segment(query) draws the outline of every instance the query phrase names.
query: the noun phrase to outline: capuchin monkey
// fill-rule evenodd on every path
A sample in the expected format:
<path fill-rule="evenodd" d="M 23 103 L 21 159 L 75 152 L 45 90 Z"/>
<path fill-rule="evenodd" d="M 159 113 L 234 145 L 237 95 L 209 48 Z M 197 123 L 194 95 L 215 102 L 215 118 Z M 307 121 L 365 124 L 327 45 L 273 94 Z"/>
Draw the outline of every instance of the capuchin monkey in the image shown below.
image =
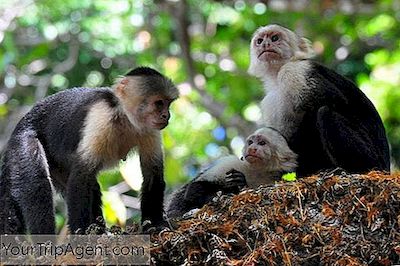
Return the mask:
<path fill-rule="evenodd" d="M 150 220 L 154 226 L 163 222 L 163 196 L 165 185 L 163 174 L 163 155 L 160 131 L 167 126 L 170 117 L 169 106 L 178 96 L 178 91 L 170 80 L 155 70 L 147 67 L 140 67 L 133 70 L 116 82 L 114 88 L 74 88 L 50 96 L 39 102 L 21 119 L 11 136 L 3 160 L 3 167 L 0 180 L 0 234 L 18 234 L 28 232 L 32 234 L 55 234 L 54 208 L 52 197 L 53 187 L 60 192 L 66 200 L 68 208 L 68 221 L 71 232 L 76 233 L 78 229 L 84 230 L 91 224 L 96 222 L 96 218 L 102 215 L 100 187 L 96 180 L 97 173 L 101 170 L 115 165 L 120 159 L 124 159 L 132 148 L 136 147 L 139 154 L 143 178 L 141 198 L 142 221 Z"/>
<path fill-rule="evenodd" d="M 250 64 L 248 72 L 264 81 L 266 95 L 261 104 L 263 123 L 280 131 L 286 138 L 290 147 L 298 156 L 297 176 L 308 176 L 321 170 L 339 167 L 351 173 L 363 173 L 372 170 L 390 171 L 390 161 L 389 148 L 384 127 L 380 117 L 370 101 L 353 82 L 333 71 L 309 59 L 314 55 L 309 41 L 298 36 L 286 28 L 276 25 L 268 25 L 258 29 L 254 34 L 250 46 Z"/>
<path fill-rule="evenodd" d="M 175 218 L 180 217 L 184 214 L 193 209 L 199 208 L 214 198 L 219 190 L 225 193 L 238 193 L 242 187 L 247 186 L 254 188 L 262 184 L 270 184 L 280 180 L 283 174 L 294 171 L 297 166 L 297 155 L 289 148 L 285 139 L 277 130 L 269 127 L 258 129 L 258 130 L 248 137 L 243 149 L 242 158 L 240 159 L 233 155 L 223 157 L 218 160 L 212 165 L 198 174 L 191 182 L 185 185 L 172 194 L 167 209 L 167 214 L 168 218 Z"/>

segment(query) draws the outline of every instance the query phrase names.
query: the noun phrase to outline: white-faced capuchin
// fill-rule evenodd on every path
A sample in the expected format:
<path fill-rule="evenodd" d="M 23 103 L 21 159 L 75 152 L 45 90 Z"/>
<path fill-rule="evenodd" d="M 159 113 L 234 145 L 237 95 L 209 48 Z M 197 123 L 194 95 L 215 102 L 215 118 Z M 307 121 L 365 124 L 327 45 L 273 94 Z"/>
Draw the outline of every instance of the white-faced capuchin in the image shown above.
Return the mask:
<path fill-rule="evenodd" d="M 143 178 L 141 198 L 142 221 L 150 220 L 154 226 L 163 222 L 163 196 L 165 185 L 163 173 L 163 154 L 160 130 L 167 126 L 170 118 L 169 106 L 178 96 L 178 92 L 172 81 L 153 69 L 142 66 L 133 70 L 116 82 L 114 88 L 74 88 L 54 94 L 37 103 L 20 121 L 13 132 L 4 155 L 0 184 L 0 234 L 20 234 L 28 232 L 32 234 L 55 234 L 54 210 L 52 192 L 53 188 L 60 192 L 65 199 L 68 207 L 68 221 L 71 232 L 75 233 L 80 229 L 84 231 L 89 225 L 96 222 L 97 217 L 102 215 L 101 206 L 101 192 L 95 176 L 100 170 L 115 165 L 120 159 L 124 159 L 129 151 L 136 147 L 139 154 Z"/>
<path fill-rule="evenodd" d="M 254 34 L 250 46 L 250 54 L 251 60 L 248 72 L 264 81 L 266 95 L 261 104 L 264 125 L 276 128 L 285 136 L 291 149 L 298 155 L 298 162 L 299 166 L 296 171 L 298 176 L 306 176 L 325 169 L 340 168 L 352 173 L 363 173 L 372 170 L 390 171 L 390 159 L 389 148 L 384 127 L 380 117 L 372 103 L 353 82 L 333 71 L 309 59 L 314 55 L 309 41 L 300 37 L 293 32 L 283 27 L 276 25 L 268 25 L 258 29 Z"/>
<path fill-rule="evenodd" d="M 180 217 L 187 212 L 193 209 L 199 208 L 213 199 L 219 190 L 225 193 L 238 193 L 242 187 L 247 186 L 254 188 L 262 184 L 270 184 L 280 180 L 283 174 L 294 171 L 297 166 L 297 155 L 289 148 L 285 139 L 278 131 L 272 128 L 266 127 L 258 130 L 248 137 L 244 146 L 242 159 L 240 159 L 233 155 L 223 157 L 218 160 L 212 165 L 198 174 L 193 180 L 172 194 L 167 209 L 167 214 L 168 218 L 175 218 Z"/>

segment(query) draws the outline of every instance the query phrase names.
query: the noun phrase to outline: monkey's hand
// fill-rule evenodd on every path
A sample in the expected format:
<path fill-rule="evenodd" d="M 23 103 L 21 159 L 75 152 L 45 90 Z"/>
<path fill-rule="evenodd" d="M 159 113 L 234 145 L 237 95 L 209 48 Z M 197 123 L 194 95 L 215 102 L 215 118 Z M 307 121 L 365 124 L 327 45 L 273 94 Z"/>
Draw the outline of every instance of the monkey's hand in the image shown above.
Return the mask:
<path fill-rule="evenodd" d="M 225 193 L 237 193 L 241 190 L 240 189 L 246 186 L 247 186 L 245 175 L 241 172 L 234 169 L 232 169 L 226 173 L 226 177 L 225 181 L 224 190 Z"/>

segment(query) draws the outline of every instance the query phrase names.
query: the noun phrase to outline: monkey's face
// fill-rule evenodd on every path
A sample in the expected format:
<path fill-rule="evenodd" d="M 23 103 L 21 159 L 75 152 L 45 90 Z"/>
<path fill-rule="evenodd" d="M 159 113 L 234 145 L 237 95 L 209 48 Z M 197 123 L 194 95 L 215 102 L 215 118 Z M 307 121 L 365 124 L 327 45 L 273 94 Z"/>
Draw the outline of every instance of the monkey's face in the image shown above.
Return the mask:
<path fill-rule="evenodd" d="M 293 59 L 306 59 L 313 56 L 313 52 L 307 39 L 301 38 L 291 31 L 278 25 L 269 25 L 259 28 L 254 34 L 250 46 L 250 65 L 248 71 L 251 74 L 262 79 L 267 73 L 277 73 L 283 65 Z"/>
<path fill-rule="evenodd" d="M 261 168 L 266 171 L 293 171 L 297 166 L 297 156 L 289 147 L 283 135 L 273 128 L 265 127 L 257 130 L 247 138 L 246 143 L 243 149 L 243 157 L 253 168 Z"/>
<path fill-rule="evenodd" d="M 272 148 L 273 146 L 265 136 L 260 134 L 253 134 L 247 138 L 245 146 L 243 150 L 243 156 L 244 158 L 248 163 L 258 165 L 258 164 L 263 165 L 267 164 L 271 157 L 272 153 Z"/>
<path fill-rule="evenodd" d="M 257 30 L 252 39 L 251 44 L 251 52 L 252 60 L 256 60 L 261 63 L 278 64 L 282 64 L 288 61 L 294 55 L 293 50 L 290 45 L 290 39 L 288 35 L 284 29 L 279 26 L 275 25 L 271 25 L 264 27 Z"/>
<path fill-rule="evenodd" d="M 156 96 L 151 96 L 147 98 L 145 106 L 140 111 L 139 116 L 142 117 L 142 120 L 145 125 L 153 129 L 161 130 L 167 126 L 170 118 L 170 113 L 169 109 L 172 102 L 172 100 L 166 97 L 159 95 L 154 95 Z"/>
<path fill-rule="evenodd" d="M 169 109 L 171 104 L 178 96 L 175 87 L 161 88 L 157 90 L 152 87 L 151 79 L 149 77 L 145 78 L 135 77 L 129 77 L 121 80 L 116 88 L 116 95 L 119 99 L 122 105 L 124 111 L 130 122 L 138 132 L 145 131 L 152 129 L 160 130 L 165 128 L 168 124 L 170 117 Z M 166 90 L 170 94 L 161 93 Z M 161 91 L 158 95 L 156 91 Z"/>

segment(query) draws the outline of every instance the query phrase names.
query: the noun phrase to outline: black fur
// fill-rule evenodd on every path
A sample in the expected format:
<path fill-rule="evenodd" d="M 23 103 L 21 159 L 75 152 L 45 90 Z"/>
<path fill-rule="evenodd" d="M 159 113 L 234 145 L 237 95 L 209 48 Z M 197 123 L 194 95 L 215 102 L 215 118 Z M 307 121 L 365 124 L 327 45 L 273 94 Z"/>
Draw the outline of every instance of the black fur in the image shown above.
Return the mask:
<path fill-rule="evenodd" d="M 244 174 L 238 171 L 232 169 L 232 170 L 228 172 L 226 182 L 221 183 L 216 180 L 199 180 L 200 174 L 190 182 L 182 187 L 172 194 L 167 209 L 167 214 L 168 218 L 175 218 L 182 217 L 182 215 L 193 209 L 200 208 L 211 201 L 216 196 L 218 191 L 220 191 L 225 194 L 231 193 L 236 194 L 246 185 L 246 180 Z"/>
<path fill-rule="evenodd" d="M 310 175 L 324 169 L 340 167 L 351 173 L 362 173 L 372 170 L 390 171 L 390 157 L 388 143 L 382 121 L 372 103 L 354 83 L 331 70 L 317 63 L 313 62 L 306 78 L 309 86 L 309 100 L 302 102 L 299 109 L 306 112 L 299 127 L 293 135 L 288 138 L 289 145 L 294 152 L 298 154 L 298 161 L 297 176 L 303 176 Z"/>
<path fill-rule="evenodd" d="M 125 75 L 128 76 L 159 76 L 163 77 L 163 75 L 157 71 L 151 68 L 147 67 L 138 67 L 130 71 Z"/>
<path fill-rule="evenodd" d="M 10 234 L 25 233 L 25 229 L 34 234 L 54 234 L 55 230 L 51 183 L 65 197 L 68 204 L 69 222 L 72 233 L 79 228 L 85 228 L 91 223 L 95 222 L 96 217 L 101 215 L 100 189 L 96 179 L 96 174 L 102 165 L 94 165 L 90 162 L 83 162 L 79 160 L 76 151 L 82 136 L 83 123 L 90 107 L 99 100 L 106 101 L 112 108 L 117 104 L 117 100 L 109 89 L 98 89 L 76 88 L 61 92 L 46 98 L 31 109 L 17 125 L 9 141 L 3 160 L 3 167 L 0 180 L 0 200 L 2 204 L 0 212 L 0 234 Z M 48 165 L 52 182 L 48 179 L 46 160 Z"/>
<path fill-rule="evenodd" d="M 193 181 L 185 185 L 176 192 L 173 195 L 169 204 L 167 208 L 167 214 L 168 218 L 180 217 L 187 212 L 193 209 L 200 208 L 212 200 L 212 198 L 216 196 L 217 192 L 223 190 L 223 186 L 214 183 L 209 181 Z"/>
<path fill-rule="evenodd" d="M 140 88 L 143 88 L 142 94 L 147 96 L 156 95 L 168 95 L 173 87 L 175 87 L 171 80 L 167 78 L 157 71 L 151 68 L 145 67 L 138 67 L 128 72 L 127 76 L 134 76 L 139 77 Z M 151 76 L 151 78 L 147 77 Z"/>
<path fill-rule="evenodd" d="M 163 176 L 163 161 L 162 157 L 158 158 L 146 158 L 140 157 L 140 161 L 143 177 L 144 177 L 142 185 L 141 194 L 141 199 L 142 221 L 149 220 L 153 223 L 152 226 L 158 226 L 163 224 L 163 202 L 165 186 L 165 182 Z M 145 178 L 149 176 L 153 179 Z"/>

